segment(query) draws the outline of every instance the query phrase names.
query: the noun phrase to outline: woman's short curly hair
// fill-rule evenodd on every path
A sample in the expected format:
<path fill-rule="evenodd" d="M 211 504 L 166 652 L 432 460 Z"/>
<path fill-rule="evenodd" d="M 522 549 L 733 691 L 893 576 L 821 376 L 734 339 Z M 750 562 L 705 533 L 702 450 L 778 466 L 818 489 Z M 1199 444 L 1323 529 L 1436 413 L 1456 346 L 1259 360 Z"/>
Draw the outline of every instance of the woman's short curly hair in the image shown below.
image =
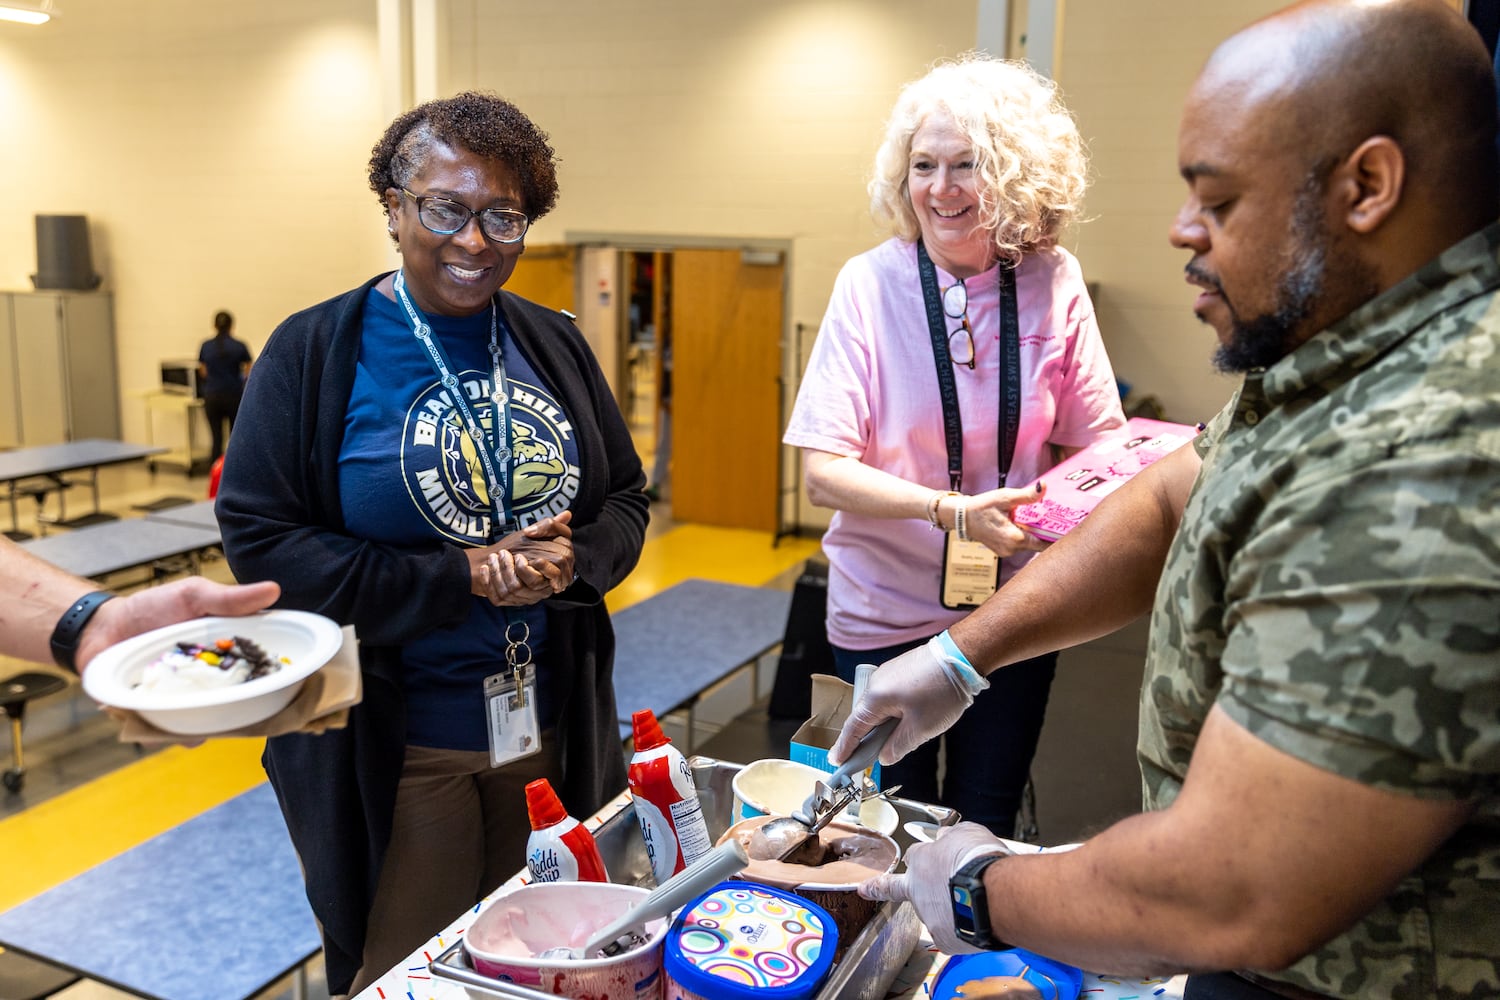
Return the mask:
<path fill-rule="evenodd" d="M 523 212 L 534 222 L 555 207 L 558 191 L 555 152 L 546 134 L 512 103 L 490 93 L 470 91 L 424 103 L 395 118 L 372 150 L 368 175 L 371 188 L 384 206 L 387 189 L 407 187 L 424 166 L 434 146 L 439 143 L 500 161 L 516 172 L 520 182 Z"/>
<path fill-rule="evenodd" d="M 1001 60 L 979 53 L 972 53 L 941 63 L 902 89 L 888 122 L 868 189 L 874 218 L 901 239 L 913 243 L 921 234 L 911 202 L 907 183 L 912 139 L 927 117 L 945 112 L 969 138 L 974 150 L 980 226 L 992 235 L 997 256 L 1014 262 L 1026 253 L 1053 245 L 1080 211 L 1087 182 L 1087 162 L 1083 143 L 1073 118 L 1060 101 L 1055 84 L 1021 62 Z"/>

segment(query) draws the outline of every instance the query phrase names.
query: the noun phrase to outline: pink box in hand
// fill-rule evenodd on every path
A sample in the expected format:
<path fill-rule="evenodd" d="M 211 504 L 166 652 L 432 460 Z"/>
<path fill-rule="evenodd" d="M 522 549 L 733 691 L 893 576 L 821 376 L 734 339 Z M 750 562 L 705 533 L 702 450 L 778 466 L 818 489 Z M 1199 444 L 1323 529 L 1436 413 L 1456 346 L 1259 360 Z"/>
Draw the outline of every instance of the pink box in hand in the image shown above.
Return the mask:
<path fill-rule="evenodd" d="M 1080 452 L 1044 473 L 1039 479 L 1046 482 L 1047 491 L 1043 500 L 1016 508 L 1013 514 L 1014 521 L 1038 537 L 1050 541 L 1056 541 L 1079 524 L 1100 501 L 1149 465 L 1192 439 L 1198 433 L 1199 427 L 1143 418 L 1131 418 L 1120 431 Z"/>

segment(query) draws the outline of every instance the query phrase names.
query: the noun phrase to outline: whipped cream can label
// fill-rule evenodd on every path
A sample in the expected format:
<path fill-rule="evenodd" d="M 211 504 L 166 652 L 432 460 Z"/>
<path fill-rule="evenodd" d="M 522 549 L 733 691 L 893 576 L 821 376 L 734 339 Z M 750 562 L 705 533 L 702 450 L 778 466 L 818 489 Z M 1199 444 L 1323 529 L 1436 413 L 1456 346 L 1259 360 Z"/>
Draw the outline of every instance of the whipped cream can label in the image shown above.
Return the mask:
<path fill-rule="evenodd" d="M 685 868 L 711 849 L 712 845 L 687 761 L 675 747 L 668 743 L 634 754 L 628 772 L 628 782 L 656 881 L 660 884 Z"/>
<path fill-rule="evenodd" d="M 690 865 L 712 849 L 713 843 L 707 829 L 700 802 L 694 793 L 692 798 L 672 804 L 671 813 L 680 849 L 686 865 Z"/>
<path fill-rule="evenodd" d="M 608 882 L 609 878 L 593 836 L 575 819 L 570 818 L 564 822 L 532 832 L 527 842 L 527 867 L 535 882 L 571 881 L 587 881 Z"/>

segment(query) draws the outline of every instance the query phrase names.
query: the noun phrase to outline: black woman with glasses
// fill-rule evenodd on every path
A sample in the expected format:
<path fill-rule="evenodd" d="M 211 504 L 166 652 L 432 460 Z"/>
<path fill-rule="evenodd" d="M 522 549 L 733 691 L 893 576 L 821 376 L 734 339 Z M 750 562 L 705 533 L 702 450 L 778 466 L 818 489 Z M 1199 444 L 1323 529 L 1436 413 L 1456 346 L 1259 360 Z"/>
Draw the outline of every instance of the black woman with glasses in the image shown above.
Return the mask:
<path fill-rule="evenodd" d="M 840 677 L 853 681 L 857 666 L 913 656 L 981 702 L 945 733 L 883 770 L 882 785 L 901 785 L 903 796 L 946 805 L 1004 837 L 1013 836 L 1055 669 L 1055 653 L 992 675 L 990 687 L 955 659 L 945 630 L 1012 577 L 1042 545 L 1010 520 L 1012 509 L 1039 496 L 1021 489 L 1061 458 L 1124 424 L 1119 395 L 1078 262 L 1057 241 L 1079 212 L 1087 172 L 1081 138 L 1051 83 L 1021 64 L 974 55 L 940 65 L 902 90 L 886 127 L 869 187 L 872 213 L 892 238 L 847 262 L 838 277 L 784 439 L 804 451 L 805 483 L 812 503 L 835 510 L 822 544 L 830 565 L 827 627 Z M 946 769 L 939 783 L 939 742 L 946 742 Z"/>
<path fill-rule="evenodd" d="M 502 290 L 524 248 L 528 227 L 556 204 L 555 156 L 545 134 L 515 106 L 490 94 L 466 93 L 421 105 L 394 120 L 373 150 L 368 177 L 401 258 L 401 268 L 286 319 L 270 338 L 258 362 L 229 451 L 217 506 L 227 557 L 237 579 L 280 582 L 283 607 L 318 611 L 358 631 L 364 692 L 345 729 L 271 738 L 264 757 L 307 879 L 309 899 L 322 928 L 330 993 L 357 994 L 525 864 L 525 784 L 549 778 L 572 815 L 589 816 L 626 785 L 612 684 L 613 631 L 602 599 L 637 563 L 648 518 L 642 467 L 612 393 L 585 341 L 568 317 Z"/>

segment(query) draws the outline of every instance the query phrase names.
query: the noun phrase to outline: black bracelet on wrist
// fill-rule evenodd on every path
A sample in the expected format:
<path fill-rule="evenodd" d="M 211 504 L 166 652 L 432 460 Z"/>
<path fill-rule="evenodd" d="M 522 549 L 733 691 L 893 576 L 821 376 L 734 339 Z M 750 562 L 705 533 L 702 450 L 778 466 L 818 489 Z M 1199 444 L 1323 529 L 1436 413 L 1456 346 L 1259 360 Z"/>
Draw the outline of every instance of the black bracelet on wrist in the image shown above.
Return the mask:
<path fill-rule="evenodd" d="M 82 632 L 100 605 L 117 595 L 104 591 L 94 591 L 79 597 L 60 618 L 50 638 L 50 647 L 54 661 L 60 666 L 76 674 L 78 670 L 75 658 Z"/>

